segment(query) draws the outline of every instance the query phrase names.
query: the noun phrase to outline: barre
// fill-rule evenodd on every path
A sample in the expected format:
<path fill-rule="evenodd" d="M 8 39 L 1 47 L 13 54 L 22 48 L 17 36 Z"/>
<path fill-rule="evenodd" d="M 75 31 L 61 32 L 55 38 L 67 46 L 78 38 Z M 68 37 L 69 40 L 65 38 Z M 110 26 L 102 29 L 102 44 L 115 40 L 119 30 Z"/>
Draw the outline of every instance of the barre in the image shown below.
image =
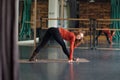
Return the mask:
<path fill-rule="evenodd" d="M 89 21 L 91 19 L 87 19 L 77 18 L 41 18 L 44 20 L 78 20 L 85 21 Z M 120 19 L 95 19 L 98 21 L 120 21 Z"/>
<path fill-rule="evenodd" d="M 96 28 L 96 30 L 109 30 L 107 29 L 106 29 Z M 116 30 L 117 31 L 118 30 L 119 32 L 120 29 L 108 29 L 111 30 Z"/>
<path fill-rule="evenodd" d="M 76 22 L 76 20 L 89 21 L 89 19 L 85 19 L 75 18 L 42 18 L 42 20 L 75 20 Z"/>
<path fill-rule="evenodd" d="M 95 19 L 98 21 L 120 21 L 120 19 Z"/>
<path fill-rule="evenodd" d="M 89 28 L 66 28 L 64 29 L 73 30 L 79 30 L 77 29 L 82 30 L 89 30 Z M 43 29 L 49 29 L 47 28 L 40 28 Z"/>
<path fill-rule="evenodd" d="M 42 20 L 68 20 L 81 21 L 89 21 L 91 19 L 87 19 L 77 18 L 41 18 L 41 20 L 36 20 L 37 23 L 38 22 Z M 120 21 L 120 19 L 95 19 L 98 21 Z M 35 21 L 26 21 L 26 23 L 34 23 Z M 108 23 L 106 24 L 110 24 L 112 23 Z M 102 23 L 101 22 L 101 24 L 102 24 Z M 103 22 L 103 24 L 104 24 L 104 23 Z"/>
<path fill-rule="evenodd" d="M 77 29 L 84 30 L 89 30 L 89 28 L 66 28 L 64 29 L 73 30 L 79 30 Z M 95 29 L 98 30 L 109 30 L 107 29 L 97 28 Z M 115 31 L 119 30 L 120 30 L 120 29 L 108 29 L 110 30 L 117 30 Z M 49 29 L 47 28 L 41 28 L 44 29 Z"/>

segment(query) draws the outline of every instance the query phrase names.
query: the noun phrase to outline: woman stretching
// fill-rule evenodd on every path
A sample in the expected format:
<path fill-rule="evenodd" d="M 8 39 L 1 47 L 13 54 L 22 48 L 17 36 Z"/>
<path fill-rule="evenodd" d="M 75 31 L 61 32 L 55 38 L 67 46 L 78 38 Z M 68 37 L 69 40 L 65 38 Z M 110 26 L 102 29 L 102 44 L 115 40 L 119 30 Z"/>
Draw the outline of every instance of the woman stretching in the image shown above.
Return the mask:
<path fill-rule="evenodd" d="M 115 34 L 115 31 L 113 30 L 108 29 L 110 28 L 102 28 L 102 30 L 99 30 L 99 31 L 96 37 L 97 45 L 98 43 L 98 38 L 103 32 L 104 34 L 105 35 L 107 40 L 109 44 L 112 44 L 112 39 Z"/>
<path fill-rule="evenodd" d="M 84 35 L 83 32 L 79 31 L 69 32 L 71 31 L 65 30 L 66 29 L 59 27 L 60 28 L 56 28 L 52 27 L 53 28 L 49 28 L 44 36 L 42 41 L 37 47 L 34 51 L 32 55 L 29 60 L 30 61 L 35 61 L 36 60 L 36 56 L 41 49 L 41 48 L 45 47 L 44 46 L 49 40 L 51 36 L 61 45 L 63 51 L 71 63 L 74 59 L 73 56 L 74 48 L 80 45 L 83 40 Z M 65 44 L 64 40 L 68 41 L 70 44 L 70 54 L 68 51 Z"/>

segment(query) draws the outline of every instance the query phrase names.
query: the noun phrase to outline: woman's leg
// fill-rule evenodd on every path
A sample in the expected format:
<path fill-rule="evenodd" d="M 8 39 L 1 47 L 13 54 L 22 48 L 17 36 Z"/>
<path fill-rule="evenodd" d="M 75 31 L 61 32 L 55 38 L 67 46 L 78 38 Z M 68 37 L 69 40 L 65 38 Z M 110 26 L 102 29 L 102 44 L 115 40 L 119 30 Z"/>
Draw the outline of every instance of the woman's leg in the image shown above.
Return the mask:
<path fill-rule="evenodd" d="M 65 43 L 62 38 L 60 34 L 58 29 L 53 29 L 51 34 L 53 34 L 53 38 L 61 45 L 63 51 L 68 58 L 69 60 L 69 53 L 66 47 Z"/>
<path fill-rule="evenodd" d="M 104 33 L 109 44 L 111 44 L 111 42 L 107 33 Z"/>
<path fill-rule="evenodd" d="M 101 35 L 102 31 L 103 30 L 99 30 L 97 35 L 95 39 L 96 44 L 98 45 L 98 37 Z"/>
<path fill-rule="evenodd" d="M 102 31 L 103 30 L 99 30 L 97 36 L 96 35 L 96 40 L 98 40 L 98 37 L 101 35 Z"/>
<path fill-rule="evenodd" d="M 49 28 L 45 34 L 41 42 L 33 52 L 32 56 L 30 57 L 29 61 L 34 61 L 35 59 L 36 54 L 37 55 L 41 48 L 43 48 L 49 40 L 51 36 L 51 35 L 50 31 L 51 33 L 51 28 Z"/>

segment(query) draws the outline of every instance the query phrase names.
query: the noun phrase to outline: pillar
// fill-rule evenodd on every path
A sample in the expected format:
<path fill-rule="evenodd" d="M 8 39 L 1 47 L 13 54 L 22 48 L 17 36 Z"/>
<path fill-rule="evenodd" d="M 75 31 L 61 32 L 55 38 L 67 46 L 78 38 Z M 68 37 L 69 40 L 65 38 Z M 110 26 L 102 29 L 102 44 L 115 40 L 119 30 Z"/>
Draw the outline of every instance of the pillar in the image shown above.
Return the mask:
<path fill-rule="evenodd" d="M 58 18 L 59 16 L 59 6 L 58 2 L 59 4 L 58 0 L 49 0 L 48 13 L 48 18 Z M 48 28 L 51 27 L 57 27 L 58 25 L 58 20 L 49 20 L 48 23 Z"/>

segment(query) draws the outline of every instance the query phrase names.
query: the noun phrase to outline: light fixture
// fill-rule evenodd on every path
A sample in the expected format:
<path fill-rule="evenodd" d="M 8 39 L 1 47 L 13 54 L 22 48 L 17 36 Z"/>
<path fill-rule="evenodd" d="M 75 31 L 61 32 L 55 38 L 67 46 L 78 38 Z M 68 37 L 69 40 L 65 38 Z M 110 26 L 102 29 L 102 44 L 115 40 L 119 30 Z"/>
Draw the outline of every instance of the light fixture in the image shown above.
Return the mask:
<path fill-rule="evenodd" d="M 88 1 L 91 2 L 91 3 L 96 1 L 93 0 Z"/>

